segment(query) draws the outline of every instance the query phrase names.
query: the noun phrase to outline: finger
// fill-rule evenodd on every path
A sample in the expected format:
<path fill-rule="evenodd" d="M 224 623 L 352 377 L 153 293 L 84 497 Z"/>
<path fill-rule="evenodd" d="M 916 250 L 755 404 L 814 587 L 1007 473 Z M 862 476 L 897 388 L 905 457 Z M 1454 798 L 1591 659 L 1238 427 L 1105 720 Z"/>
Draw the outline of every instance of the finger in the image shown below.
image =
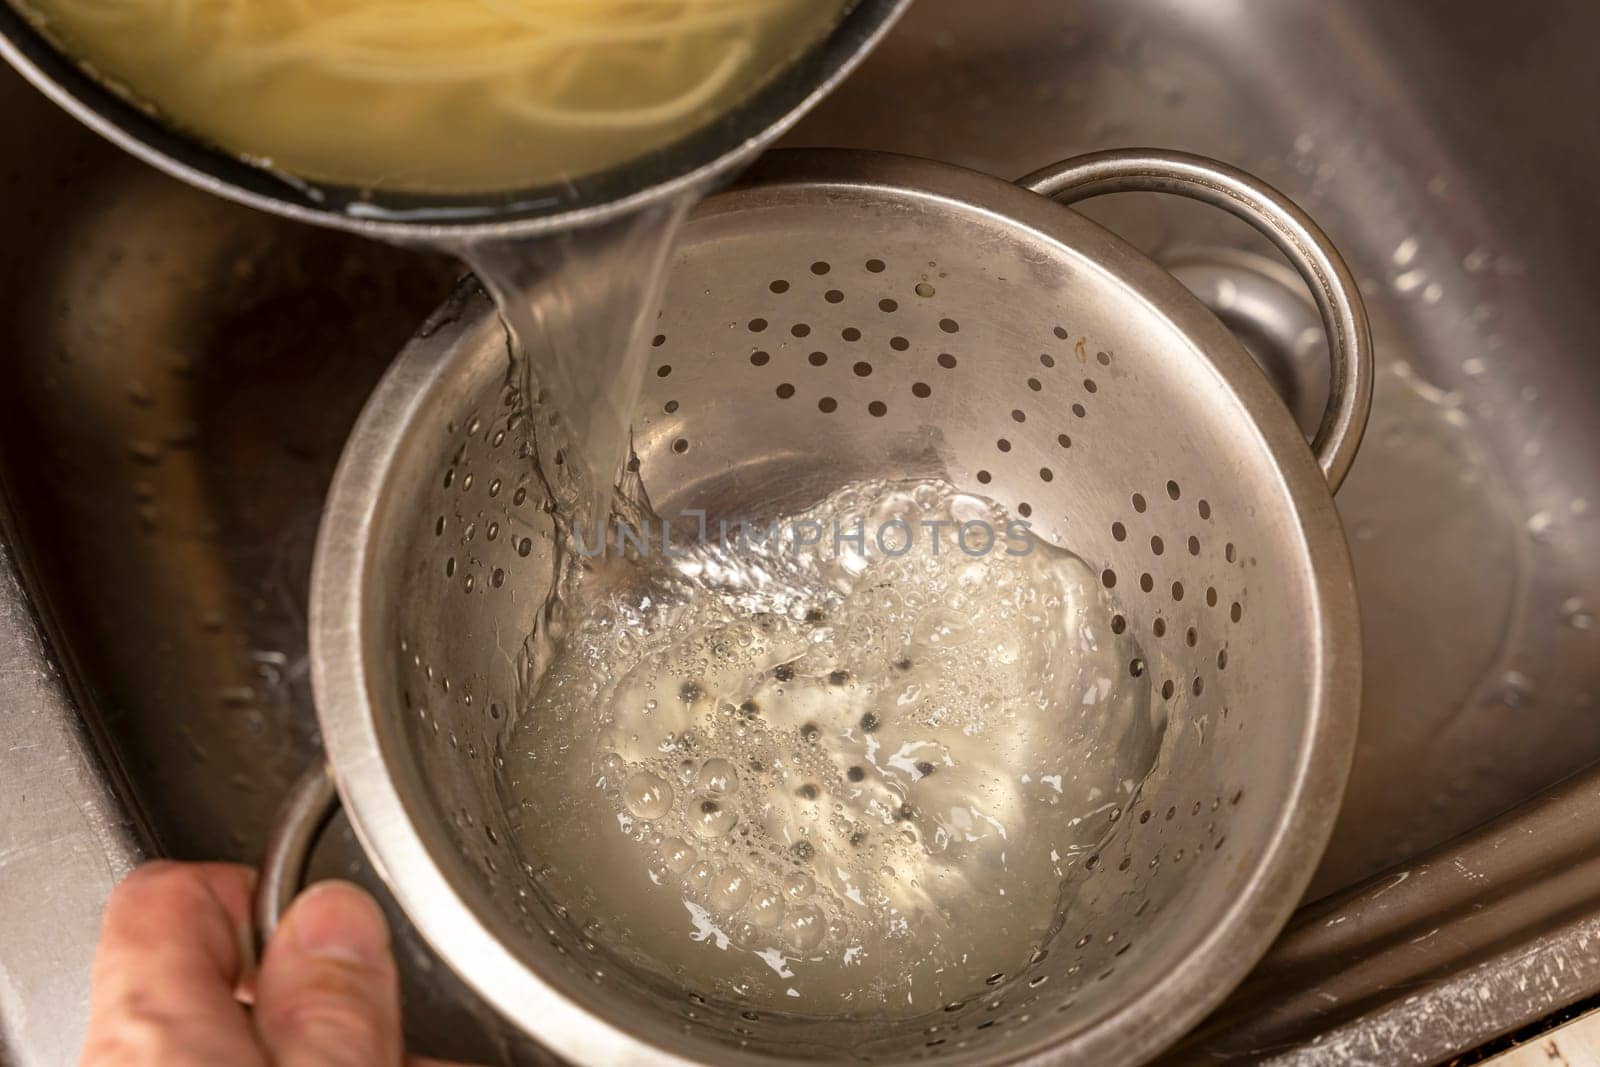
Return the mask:
<path fill-rule="evenodd" d="M 277 1067 L 399 1067 L 403 1059 L 397 974 L 382 913 L 369 894 L 346 882 L 329 881 L 312 886 L 291 904 L 265 952 L 256 982 L 255 1023 Z"/>
<path fill-rule="evenodd" d="M 92 972 L 91 1011 L 81 1063 L 89 1067 L 139 1067 L 238 1064 L 244 1067 L 266 1063 L 245 1009 L 234 999 L 233 989 L 246 967 L 253 872 L 249 868 L 224 864 L 185 864 L 158 860 L 142 866 L 122 880 L 108 900 Z"/>

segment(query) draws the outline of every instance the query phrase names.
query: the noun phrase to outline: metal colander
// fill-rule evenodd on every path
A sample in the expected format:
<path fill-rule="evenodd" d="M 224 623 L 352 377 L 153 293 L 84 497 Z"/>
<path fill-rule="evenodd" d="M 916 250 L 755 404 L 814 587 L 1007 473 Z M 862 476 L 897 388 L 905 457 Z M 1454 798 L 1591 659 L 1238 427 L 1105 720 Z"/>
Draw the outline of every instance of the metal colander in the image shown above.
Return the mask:
<path fill-rule="evenodd" d="M 552 523 L 530 465 L 501 322 L 478 289 L 466 286 L 405 351 L 371 400 L 341 462 L 324 521 L 313 583 L 313 675 L 332 774 L 356 831 L 405 910 L 443 958 L 509 1018 L 566 1059 L 595 1064 L 853 1057 L 865 1061 L 1134 1063 L 1169 1043 L 1219 1001 L 1267 947 L 1308 882 L 1338 807 L 1353 743 L 1359 685 L 1358 628 L 1351 570 L 1330 494 L 1354 455 L 1368 406 L 1371 360 L 1364 316 L 1346 269 L 1315 226 L 1282 197 L 1236 171 L 1193 157 L 1139 151 L 1080 158 L 1017 185 L 926 161 L 857 153 L 813 152 L 772 156 L 745 185 L 704 202 L 681 235 L 634 429 L 645 478 L 663 515 L 685 507 L 756 521 L 809 506 L 852 480 L 940 478 L 997 500 L 1097 568 L 1146 655 L 1137 663 L 1171 722 L 1157 766 L 1106 851 L 1084 857 L 1086 885 L 1062 931 L 1027 967 L 918 1020 L 797 1020 L 692 996 L 624 966 L 533 884 L 496 793 L 495 754 L 517 688 L 516 650 L 534 625 L 552 574 Z M 1331 336 L 1333 398 L 1313 453 L 1240 343 L 1172 277 L 1102 228 L 1053 201 L 1131 189 L 1184 193 L 1235 211 L 1273 238 L 1312 284 Z M 291 800 L 263 876 L 265 916 L 291 893 L 307 843 L 333 789 L 319 767 Z"/>

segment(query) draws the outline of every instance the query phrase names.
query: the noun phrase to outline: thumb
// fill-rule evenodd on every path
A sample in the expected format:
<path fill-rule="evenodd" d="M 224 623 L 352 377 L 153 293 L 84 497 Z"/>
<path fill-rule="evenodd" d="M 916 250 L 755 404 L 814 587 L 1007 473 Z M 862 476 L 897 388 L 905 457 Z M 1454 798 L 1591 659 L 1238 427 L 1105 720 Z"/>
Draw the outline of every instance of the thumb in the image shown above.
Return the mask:
<path fill-rule="evenodd" d="M 254 1019 L 276 1067 L 397 1067 L 403 1061 L 398 984 L 386 921 L 373 898 L 347 882 L 327 881 L 307 889 L 291 905 L 267 947 L 257 979 Z"/>

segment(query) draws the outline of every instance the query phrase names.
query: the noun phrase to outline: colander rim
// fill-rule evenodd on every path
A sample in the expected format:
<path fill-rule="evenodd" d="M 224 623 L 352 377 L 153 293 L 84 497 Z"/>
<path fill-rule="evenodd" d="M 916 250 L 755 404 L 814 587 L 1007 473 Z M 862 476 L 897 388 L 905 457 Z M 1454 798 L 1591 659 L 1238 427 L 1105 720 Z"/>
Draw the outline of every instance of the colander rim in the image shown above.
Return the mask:
<path fill-rule="evenodd" d="M 778 189 L 893 190 L 974 205 L 1034 231 L 1088 259 L 1137 292 L 1205 355 L 1251 419 L 1259 445 L 1275 460 L 1309 576 L 1305 595 L 1320 623 L 1308 640 L 1316 660 L 1295 776 L 1272 832 L 1228 905 L 1199 943 L 1128 1002 L 1093 1015 L 1073 1034 L 1042 1047 L 1010 1048 L 993 1062 L 1120 1064 L 1139 1062 L 1173 1043 L 1221 1001 L 1262 956 L 1301 898 L 1332 831 L 1354 751 L 1360 688 L 1360 628 L 1351 561 L 1332 497 L 1307 444 L 1270 384 L 1234 336 L 1177 280 L 1117 237 L 1076 212 L 993 176 L 943 163 L 873 152 L 805 149 L 770 153 L 738 187 L 705 201 L 697 216 L 734 210 Z M 432 394 L 470 350 L 475 330 L 499 327 L 476 287 L 466 283 L 434 319 L 443 325 L 407 346 L 379 384 L 356 425 L 333 480 L 317 543 L 310 609 L 312 677 L 323 738 L 349 819 L 363 847 L 422 935 L 457 972 L 508 1019 L 573 1062 L 686 1064 L 697 1062 L 622 1029 L 546 982 L 466 903 L 417 827 L 396 784 L 396 763 L 367 683 L 363 654 L 367 566 L 387 473 Z M 713 1053 L 713 1062 L 790 1062 L 729 1049 Z"/>

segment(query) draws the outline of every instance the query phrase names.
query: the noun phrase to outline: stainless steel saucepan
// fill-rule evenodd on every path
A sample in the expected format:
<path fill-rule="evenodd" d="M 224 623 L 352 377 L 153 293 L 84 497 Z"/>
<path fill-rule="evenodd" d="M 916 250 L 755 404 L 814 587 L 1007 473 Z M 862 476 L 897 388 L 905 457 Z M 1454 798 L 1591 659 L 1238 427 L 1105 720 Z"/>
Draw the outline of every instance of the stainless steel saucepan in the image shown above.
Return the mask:
<path fill-rule="evenodd" d="M 618 166 L 557 184 L 468 195 L 413 194 L 316 186 L 246 161 L 178 131 L 130 97 L 109 88 L 54 44 L 6 0 L 0 0 L 0 56 L 73 116 L 144 161 L 205 190 L 273 213 L 391 241 L 453 248 L 472 240 L 514 238 L 587 227 L 624 217 L 712 184 L 748 163 L 854 69 L 909 4 L 911 0 L 855 0 L 832 31 L 747 100 L 697 131 Z"/>

